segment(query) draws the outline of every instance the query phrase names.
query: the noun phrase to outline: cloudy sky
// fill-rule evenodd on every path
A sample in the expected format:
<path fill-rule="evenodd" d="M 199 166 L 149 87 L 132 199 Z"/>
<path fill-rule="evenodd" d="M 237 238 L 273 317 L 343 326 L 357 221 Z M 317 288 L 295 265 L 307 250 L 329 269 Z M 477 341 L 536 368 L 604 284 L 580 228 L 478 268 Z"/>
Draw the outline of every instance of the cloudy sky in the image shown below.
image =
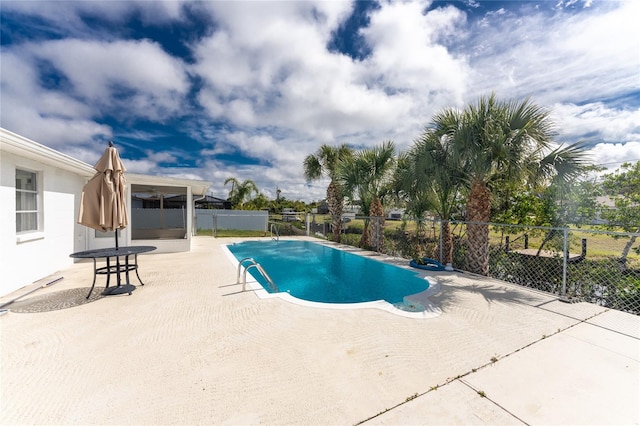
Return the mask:
<path fill-rule="evenodd" d="M 302 159 L 321 145 L 347 143 L 362 149 L 392 139 L 400 150 L 407 149 L 436 112 L 446 107 L 462 107 L 492 92 L 505 99 L 529 97 L 551 110 L 558 129 L 558 143 L 589 140 L 593 161 L 614 168 L 624 161 L 640 160 L 640 4 L 639 0 L 468 1 L 218 1 L 198 2 L 176 1 L 1 1 L 1 36 L 0 79 L 0 126 L 94 165 L 110 139 L 114 141 L 130 172 L 211 180 L 213 195 L 226 197 L 229 188 L 222 185 L 227 176 L 254 180 L 265 195 L 274 199 L 277 187 L 287 199 L 318 200 L 324 198 L 326 182 L 304 182 Z"/>

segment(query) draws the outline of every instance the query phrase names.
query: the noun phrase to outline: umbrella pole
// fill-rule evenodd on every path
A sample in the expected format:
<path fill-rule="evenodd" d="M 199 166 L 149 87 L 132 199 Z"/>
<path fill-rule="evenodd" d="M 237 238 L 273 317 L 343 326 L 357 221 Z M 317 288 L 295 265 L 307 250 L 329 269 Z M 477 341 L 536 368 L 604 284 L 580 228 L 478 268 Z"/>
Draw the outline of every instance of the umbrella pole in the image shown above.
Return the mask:
<path fill-rule="evenodd" d="M 116 274 L 117 280 L 117 286 L 120 287 L 121 285 L 120 266 L 119 260 L 119 256 L 116 256 L 116 260 L 117 276 Z M 117 251 L 118 249 L 118 237 L 119 229 L 115 229 L 115 247 Z"/>

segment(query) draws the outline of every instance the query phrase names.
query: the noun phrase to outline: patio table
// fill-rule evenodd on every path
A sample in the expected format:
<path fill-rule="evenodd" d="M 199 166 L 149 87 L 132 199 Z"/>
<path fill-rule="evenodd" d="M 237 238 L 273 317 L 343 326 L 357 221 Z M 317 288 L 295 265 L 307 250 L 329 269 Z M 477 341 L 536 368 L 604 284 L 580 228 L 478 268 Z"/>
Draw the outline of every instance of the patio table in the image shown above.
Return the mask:
<path fill-rule="evenodd" d="M 138 271 L 138 266 L 137 255 L 155 250 L 156 246 L 125 246 L 123 247 L 118 247 L 97 249 L 72 253 L 69 257 L 83 259 L 93 259 L 94 269 L 94 274 L 92 286 L 87 296 L 89 298 L 95 286 L 97 275 L 107 275 L 106 287 L 102 294 L 105 295 L 113 295 L 126 293 L 131 294 L 135 287 L 129 280 L 129 272 L 134 270 L 141 285 L 144 285 L 139 276 Z M 113 288 L 109 288 L 111 274 L 116 274 L 117 282 L 117 286 Z M 106 258 L 106 266 L 97 267 L 97 259 Z M 121 273 L 125 273 L 126 282 L 122 285 L 121 278 Z M 120 256 L 125 258 L 124 264 L 120 263 Z M 111 258 L 115 258 L 115 265 L 111 263 Z M 133 261 L 130 260 L 133 255 Z"/>

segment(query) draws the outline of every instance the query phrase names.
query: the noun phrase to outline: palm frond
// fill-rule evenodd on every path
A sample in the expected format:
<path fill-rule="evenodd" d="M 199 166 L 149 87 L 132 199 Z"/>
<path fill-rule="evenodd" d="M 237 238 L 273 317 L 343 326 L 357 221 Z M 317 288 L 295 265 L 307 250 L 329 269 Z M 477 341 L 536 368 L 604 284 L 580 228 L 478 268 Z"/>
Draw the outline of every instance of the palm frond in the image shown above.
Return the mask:
<path fill-rule="evenodd" d="M 587 146 L 585 141 L 581 141 L 565 147 L 561 146 L 555 149 L 550 152 L 540 160 L 539 165 L 538 176 L 545 180 L 552 178 L 561 183 L 567 183 L 582 175 L 590 164 L 586 150 Z"/>

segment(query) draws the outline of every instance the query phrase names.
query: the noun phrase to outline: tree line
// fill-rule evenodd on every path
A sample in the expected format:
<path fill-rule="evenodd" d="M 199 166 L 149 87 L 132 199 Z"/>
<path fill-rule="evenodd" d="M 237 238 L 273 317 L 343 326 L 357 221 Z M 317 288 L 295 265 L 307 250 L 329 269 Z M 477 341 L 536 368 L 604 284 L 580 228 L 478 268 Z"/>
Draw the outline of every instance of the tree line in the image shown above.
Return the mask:
<path fill-rule="evenodd" d="M 600 183 L 587 177 L 603 169 L 590 163 L 584 141 L 558 147 L 555 141 L 558 132 L 549 111 L 529 100 L 501 100 L 492 94 L 462 108 L 445 108 L 436 114 L 407 151 L 397 153 L 393 141 L 385 141 L 375 147 L 356 150 L 347 144 L 323 145 L 303 160 L 304 177 L 309 181 L 329 178 L 325 201 L 332 219 L 333 241 L 340 242 L 342 212 L 345 200 L 359 207 L 365 218 L 360 247 L 381 248 L 384 222 L 384 205 L 402 206 L 410 217 L 420 219 L 430 215 L 442 221 L 444 262 L 452 263 L 453 247 L 450 220 L 463 220 L 467 222 L 467 242 L 466 261 L 469 271 L 486 275 L 489 267 L 489 222 L 555 227 L 586 223 L 599 213 L 606 222 L 630 232 L 640 232 L 640 162 L 623 164 L 616 172 L 604 175 Z M 250 180 L 241 182 L 229 177 L 224 184 L 232 183 L 229 199 L 234 207 L 275 209 L 283 204 L 279 193 L 276 200 L 267 200 Z M 597 195 L 608 195 L 614 204 L 613 208 L 603 209 L 596 201 Z M 306 210 L 304 205 L 292 206 L 297 211 Z M 633 237 L 627 246 L 630 251 L 635 241 Z"/>

